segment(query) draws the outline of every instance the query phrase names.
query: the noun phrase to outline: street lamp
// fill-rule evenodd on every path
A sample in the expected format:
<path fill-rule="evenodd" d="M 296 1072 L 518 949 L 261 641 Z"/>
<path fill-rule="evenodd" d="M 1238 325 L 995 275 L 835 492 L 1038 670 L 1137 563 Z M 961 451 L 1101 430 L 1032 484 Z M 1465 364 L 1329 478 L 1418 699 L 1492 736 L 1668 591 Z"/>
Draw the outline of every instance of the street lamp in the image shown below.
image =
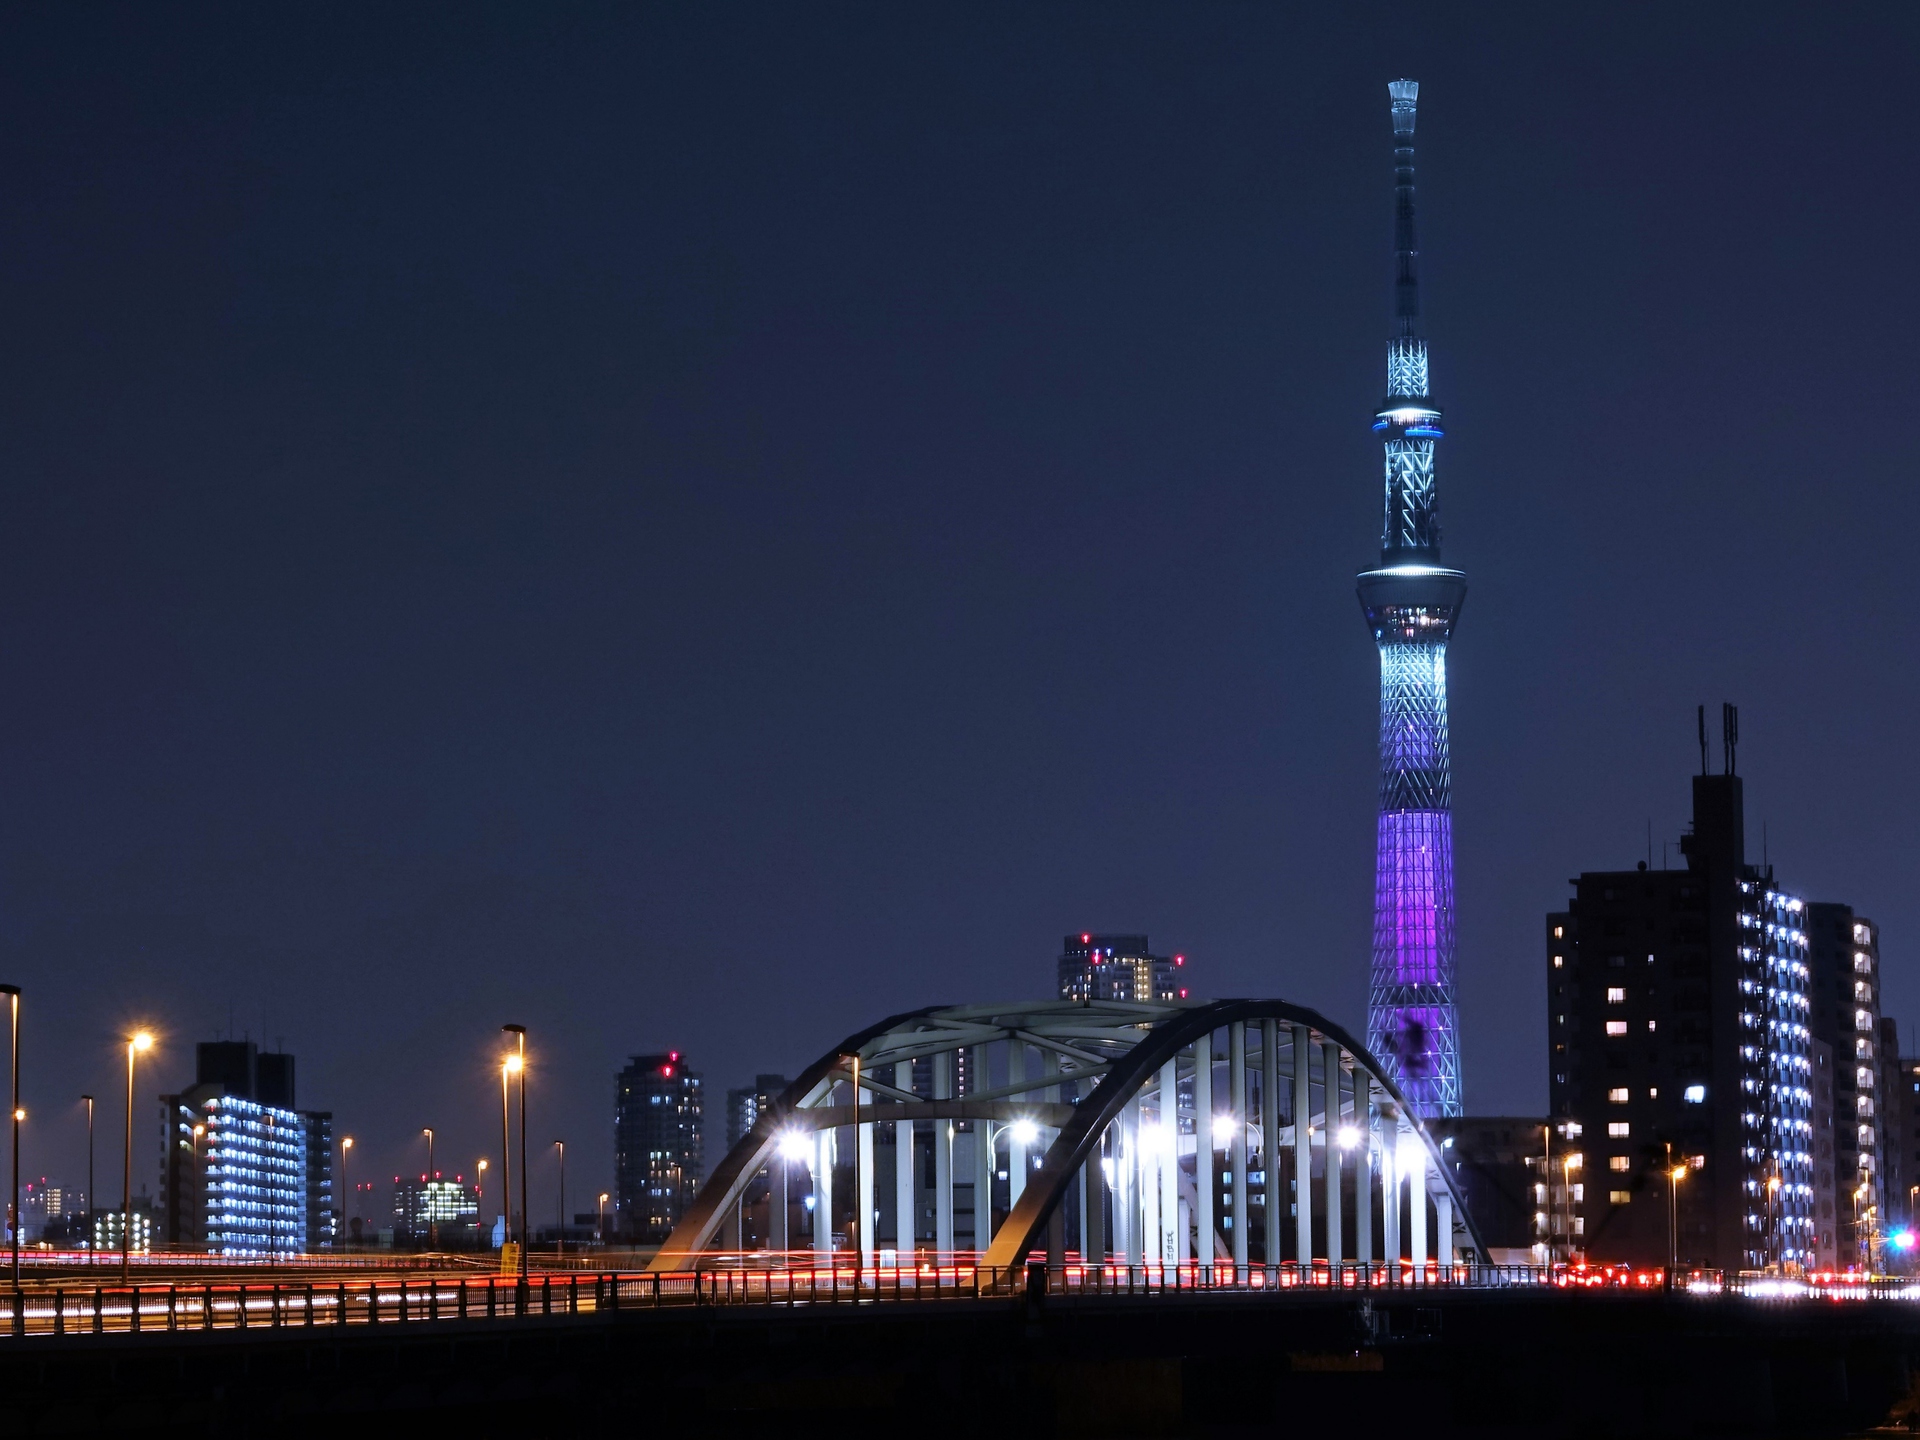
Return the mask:
<path fill-rule="evenodd" d="M 603 1247 L 606 1241 L 605 1222 L 605 1208 L 609 1198 L 608 1192 L 601 1192 L 598 1197 L 598 1217 L 597 1230 L 600 1243 Z"/>
<path fill-rule="evenodd" d="M 520 1244 L 518 1270 L 523 1290 L 528 1272 L 527 1240 L 528 1221 L 527 1198 L 528 1194 L 526 1118 L 526 1031 L 524 1026 L 513 1024 L 502 1025 L 502 1032 L 514 1036 L 517 1043 L 517 1050 L 507 1058 L 506 1071 L 519 1076 L 521 1207 Z"/>
<path fill-rule="evenodd" d="M 1775 1207 L 1775 1197 L 1782 1183 L 1779 1174 L 1776 1173 L 1769 1178 L 1767 1185 L 1768 1207 L 1768 1242 L 1777 1258 L 1780 1251 L 1778 1240 Z M 1768 1261 L 1768 1268 L 1777 1271 L 1778 1259 Z"/>
<path fill-rule="evenodd" d="M 136 1056 L 151 1049 L 154 1042 L 151 1033 L 143 1030 L 129 1037 L 127 1048 L 127 1099 L 123 1185 L 122 1227 L 123 1232 L 122 1255 L 122 1283 L 130 1279 L 131 1227 L 131 1191 L 132 1139 Z"/>
<path fill-rule="evenodd" d="M 558 1154 L 558 1216 L 559 1226 L 556 1243 L 556 1255 L 564 1255 L 565 1217 L 564 1184 L 565 1169 L 564 1164 L 565 1142 L 556 1140 L 555 1144 Z"/>
<path fill-rule="evenodd" d="M 11 1189 L 10 1227 L 12 1234 L 12 1279 L 16 1295 L 20 1289 L 20 1232 L 21 1226 L 19 1169 L 20 1125 L 25 1113 L 20 1109 L 20 1056 L 19 1041 L 20 987 L 9 984 L 0 984 L 0 993 L 9 997 L 11 1020 L 12 1119 Z M 17 1299 L 13 1307 L 17 1330 L 24 1330 L 24 1313 Z"/>
<path fill-rule="evenodd" d="M 90 1094 L 84 1094 L 80 1097 L 87 1105 L 88 1160 L 88 1182 L 86 1196 L 87 1245 L 89 1266 L 95 1262 L 95 1247 L 93 1242 L 92 1225 L 98 1210 L 94 1187 L 94 1120 L 95 1098 Z"/>
<path fill-rule="evenodd" d="M 780 1157 L 781 1193 L 780 1229 L 783 1241 L 782 1266 L 789 1264 L 788 1256 L 792 1246 L 792 1237 L 786 1232 L 790 1221 L 789 1175 L 791 1167 L 797 1163 L 807 1163 L 810 1147 L 808 1136 L 797 1130 L 788 1130 L 781 1135 L 776 1148 Z"/>
<path fill-rule="evenodd" d="M 347 1248 L 350 1222 L 350 1215 L 347 1207 L 351 1202 L 344 1197 L 353 1195 L 350 1178 L 350 1153 L 355 1143 L 353 1137 L 345 1136 L 342 1140 L 342 1188 L 344 1193 L 342 1204 L 342 1232 L 340 1237 L 340 1246 L 343 1250 Z"/>
<path fill-rule="evenodd" d="M 431 1127 L 424 1127 L 422 1132 L 426 1139 L 428 1151 L 428 1165 L 424 1195 L 429 1223 L 429 1251 L 437 1251 L 437 1210 L 434 1194 L 434 1147 L 435 1133 Z"/>
<path fill-rule="evenodd" d="M 503 1059 L 501 1070 L 502 1094 L 502 1120 L 503 1160 L 501 1200 L 503 1207 L 503 1225 L 502 1232 L 503 1246 L 511 1242 L 513 1229 L 512 1222 L 512 1172 L 509 1117 L 510 1113 L 509 1079 L 518 1064 L 516 1056 L 510 1054 Z"/>

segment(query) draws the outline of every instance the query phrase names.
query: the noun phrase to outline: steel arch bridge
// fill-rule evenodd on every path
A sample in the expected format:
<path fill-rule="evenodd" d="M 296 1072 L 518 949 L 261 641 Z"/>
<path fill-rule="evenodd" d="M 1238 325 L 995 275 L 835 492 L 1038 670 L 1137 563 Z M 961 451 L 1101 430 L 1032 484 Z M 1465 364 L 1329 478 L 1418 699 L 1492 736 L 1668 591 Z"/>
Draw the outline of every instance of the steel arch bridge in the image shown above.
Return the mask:
<path fill-rule="evenodd" d="M 1309 1009 L 1274 999 L 1149 1003 L 1056 1001 L 930 1008 L 894 1016 L 853 1035 L 809 1065 L 724 1158 L 650 1264 L 652 1271 L 695 1270 L 717 1250 L 743 1252 L 750 1194 L 765 1206 L 759 1244 L 772 1253 L 809 1250 L 826 1265 L 838 1250 L 857 1251 L 862 1266 L 969 1260 L 999 1270 L 1044 1255 L 1049 1263 L 1208 1267 L 1209 1279 L 1270 1280 L 1276 1267 L 1399 1260 L 1422 1266 L 1486 1258 L 1439 1150 L 1386 1068 L 1341 1028 Z"/>

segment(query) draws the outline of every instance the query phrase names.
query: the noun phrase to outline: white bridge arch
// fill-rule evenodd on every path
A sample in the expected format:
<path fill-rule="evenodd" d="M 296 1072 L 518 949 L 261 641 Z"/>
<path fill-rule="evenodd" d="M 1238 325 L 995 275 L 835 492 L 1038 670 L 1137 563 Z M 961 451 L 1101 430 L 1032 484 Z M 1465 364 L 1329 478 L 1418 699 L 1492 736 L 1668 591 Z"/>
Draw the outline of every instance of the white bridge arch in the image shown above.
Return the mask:
<path fill-rule="evenodd" d="M 932 1008 L 896 1016 L 850 1037 L 806 1068 L 722 1161 L 651 1263 L 653 1271 L 694 1270 L 716 1250 L 741 1251 L 746 1196 L 764 1175 L 768 1250 L 810 1249 L 825 1263 L 837 1248 L 857 1248 L 865 1266 L 913 1255 L 945 1264 L 962 1255 L 994 1269 L 1037 1259 L 1152 1267 L 1200 1264 L 1240 1279 L 1279 1267 L 1391 1261 L 1448 1265 L 1485 1256 L 1438 1148 L 1380 1065 L 1345 1032 L 1312 1010 L 1269 999 L 1146 1003 L 1060 1001 Z M 796 1197 L 807 1195 L 813 1234 L 804 1246 L 789 1244 Z"/>

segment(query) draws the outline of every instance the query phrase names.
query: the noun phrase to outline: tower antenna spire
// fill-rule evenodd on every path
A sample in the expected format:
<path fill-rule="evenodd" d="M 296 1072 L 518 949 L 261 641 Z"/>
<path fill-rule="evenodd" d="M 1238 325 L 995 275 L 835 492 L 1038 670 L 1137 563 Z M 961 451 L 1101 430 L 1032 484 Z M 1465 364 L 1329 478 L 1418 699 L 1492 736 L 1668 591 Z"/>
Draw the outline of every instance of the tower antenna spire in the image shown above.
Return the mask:
<path fill-rule="evenodd" d="M 1429 1118 L 1463 1114 L 1455 973 L 1455 929 L 1451 829 L 1451 772 L 1445 653 L 1467 589 L 1463 572 L 1441 567 L 1434 483 L 1435 444 L 1443 435 L 1440 410 L 1430 399 L 1427 349 L 1420 327 L 1413 149 L 1419 83 L 1403 79 L 1389 83 L 1395 171 L 1393 324 L 1389 340 L 1386 396 L 1372 426 L 1384 443 L 1385 497 L 1380 565 L 1358 576 L 1359 596 L 1381 660 L 1380 779 L 1375 906 L 1368 1021 L 1368 1047 L 1394 1075 L 1417 1115 Z"/>

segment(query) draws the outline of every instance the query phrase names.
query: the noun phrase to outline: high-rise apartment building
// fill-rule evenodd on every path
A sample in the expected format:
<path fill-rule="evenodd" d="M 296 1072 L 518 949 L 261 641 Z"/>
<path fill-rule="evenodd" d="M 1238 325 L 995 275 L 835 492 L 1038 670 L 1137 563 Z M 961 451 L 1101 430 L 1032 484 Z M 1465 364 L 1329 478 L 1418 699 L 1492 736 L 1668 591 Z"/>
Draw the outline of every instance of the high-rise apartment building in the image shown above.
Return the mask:
<path fill-rule="evenodd" d="M 686 1065 L 679 1051 L 634 1056 L 617 1077 L 616 1104 L 615 1202 L 618 1226 L 627 1237 L 650 1242 L 664 1239 L 696 1192 L 704 1171 L 703 1095 L 701 1077 Z"/>
<path fill-rule="evenodd" d="M 1817 903 L 1807 906 L 1808 956 L 1812 974 L 1810 1024 L 1814 1037 L 1832 1047 L 1834 1093 L 1832 1131 L 1835 1154 L 1835 1196 L 1843 1262 L 1868 1263 L 1873 1235 L 1881 1229 L 1887 1213 L 1881 1187 L 1881 1158 L 1886 1149 L 1883 1122 L 1879 944 L 1877 925 L 1845 904 Z"/>
<path fill-rule="evenodd" d="M 788 1084 L 786 1077 L 778 1074 L 763 1073 L 756 1076 L 753 1086 L 730 1089 L 727 1094 L 727 1146 L 729 1150 L 749 1134 L 761 1115 L 767 1112 Z"/>
<path fill-rule="evenodd" d="M 1187 998 L 1183 954 L 1170 957 L 1152 955 L 1146 935 L 1100 935 L 1086 933 L 1064 936 L 1062 953 L 1057 961 L 1057 992 L 1063 1000 L 1168 1001 Z"/>
<path fill-rule="evenodd" d="M 224 1041 L 196 1045 L 196 1084 L 176 1095 L 162 1095 L 162 1147 L 157 1229 L 164 1243 L 226 1255 L 263 1255 L 304 1252 L 332 1242 L 334 1232 L 330 1114 L 295 1110 L 294 1057 L 279 1053 L 260 1054 L 251 1042 Z"/>
<path fill-rule="evenodd" d="M 1806 903 L 1746 859 L 1742 781 L 1734 772 L 1735 715 L 1727 707 L 1724 773 L 1708 774 L 1702 721 L 1702 774 L 1693 780 L 1693 823 L 1680 843 L 1687 869 L 1583 872 L 1568 910 L 1547 916 L 1550 1109 L 1570 1137 L 1579 1246 L 1595 1261 L 1666 1264 L 1670 1167 L 1684 1170 L 1677 1194 L 1679 1259 L 1730 1270 L 1815 1264 L 1813 1067 Z"/>
<path fill-rule="evenodd" d="M 1455 930 L 1449 720 L 1446 680 L 1447 648 L 1466 593 L 1465 573 L 1441 565 L 1434 463 L 1442 413 L 1430 396 L 1427 345 L 1421 333 L 1414 195 L 1414 140 L 1418 84 L 1404 79 L 1390 84 L 1396 179 L 1394 323 L 1389 345 L 1386 394 L 1372 425 L 1384 445 L 1385 505 L 1379 565 L 1358 575 L 1358 594 L 1380 657 L 1380 783 L 1367 1043 L 1422 1118 L 1463 1114 L 1455 979 Z"/>

